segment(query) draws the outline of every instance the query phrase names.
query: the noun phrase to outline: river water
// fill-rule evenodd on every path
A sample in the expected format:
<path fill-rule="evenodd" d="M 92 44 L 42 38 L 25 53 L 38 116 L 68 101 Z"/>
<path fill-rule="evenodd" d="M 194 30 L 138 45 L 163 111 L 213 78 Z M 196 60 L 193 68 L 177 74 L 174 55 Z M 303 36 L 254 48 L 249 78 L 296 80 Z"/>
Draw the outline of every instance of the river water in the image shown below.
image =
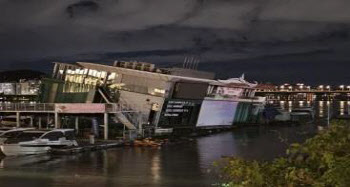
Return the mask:
<path fill-rule="evenodd" d="M 23 186 L 27 187 L 70 186 L 95 187 L 108 186 L 212 186 L 216 180 L 216 175 L 213 171 L 212 167 L 212 163 L 224 156 L 239 156 L 247 159 L 270 160 L 276 157 L 284 155 L 288 143 L 301 142 L 315 133 L 315 125 L 302 125 L 300 126 L 268 127 L 248 127 L 236 129 L 235 130 L 198 138 L 178 144 L 164 146 L 160 148 L 124 147 L 87 153 L 65 156 L 53 156 L 47 155 L 35 156 L 13 157 L 3 158 L 0 163 L 0 187 L 18 187 Z"/>

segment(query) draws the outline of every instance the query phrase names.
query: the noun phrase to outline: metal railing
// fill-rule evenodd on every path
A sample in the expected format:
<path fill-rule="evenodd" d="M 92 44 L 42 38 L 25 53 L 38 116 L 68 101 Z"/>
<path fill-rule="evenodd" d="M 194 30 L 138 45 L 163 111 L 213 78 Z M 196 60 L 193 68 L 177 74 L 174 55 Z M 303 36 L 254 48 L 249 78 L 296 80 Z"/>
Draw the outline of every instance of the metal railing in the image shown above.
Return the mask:
<path fill-rule="evenodd" d="M 118 105 L 121 107 L 121 111 L 128 111 L 123 113 L 128 120 L 132 123 L 137 126 L 137 124 L 142 123 L 144 119 L 144 114 L 143 116 L 142 112 L 138 112 L 134 109 L 138 107 L 137 105 L 132 105 L 127 103 L 124 99 L 120 97 Z"/>
<path fill-rule="evenodd" d="M 38 111 L 47 112 L 51 112 L 55 111 L 55 104 L 53 103 L 0 103 L 0 111 Z"/>
<path fill-rule="evenodd" d="M 56 107 L 55 103 L 32 103 L 34 104 L 26 103 L 0 103 L 0 111 L 6 112 L 7 111 L 18 111 L 37 112 L 54 112 Z M 107 113 L 126 112 L 133 112 L 130 106 L 124 103 L 125 104 L 115 103 L 111 103 L 109 104 L 105 104 L 105 110 Z M 83 103 L 75 103 L 80 105 Z M 61 103 L 56 103 L 58 104 L 63 104 Z M 75 104 L 73 103 L 68 103 L 71 104 Z"/>
<path fill-rule="evenodd" d="M 214 94 L 208 94 L 206 98 L 222 100 L 237 100 L 235 101 L 244 100 L 259 101 L 263 101 L 262 97 L 254 96 L 231 96 Z"/>
<path fill-rule="evenodd" d="M 106 106 L 106 112 L 110 113 L 121 112 L 125 112 L 125 113 L 127 112 L 132 113 L 137 112 L 133 109 L 132 105 L 124 103 L 108 103 L 110 104 L 105 104 Z"/>

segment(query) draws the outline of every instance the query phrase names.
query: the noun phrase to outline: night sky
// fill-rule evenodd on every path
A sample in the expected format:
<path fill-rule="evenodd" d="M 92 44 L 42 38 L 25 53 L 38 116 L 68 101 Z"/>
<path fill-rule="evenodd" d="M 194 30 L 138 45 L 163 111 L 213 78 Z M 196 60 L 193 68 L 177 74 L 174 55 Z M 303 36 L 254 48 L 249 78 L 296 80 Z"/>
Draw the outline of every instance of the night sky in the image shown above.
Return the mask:
<path fill-rule="evenodd" d="M 164 68 L 181 64 L 185 56 L 197 56 L 201 58 L 200 70 L 214 70 L 220 78 L 236 77 L 243 73 L 250 79 L 277 83 L 290 82 L 305 82 L 313 84 L 325 83 L 330 84 L 350 84 L 350 0 L 344 0 L 93 0 L 0 0 L 0 70 L 33 69 L 50 73 L 52 66 L 51 61 L 78 61 L 111 62 L 117 59 L 127 60 L 132 59 L 157 63 Z"/>

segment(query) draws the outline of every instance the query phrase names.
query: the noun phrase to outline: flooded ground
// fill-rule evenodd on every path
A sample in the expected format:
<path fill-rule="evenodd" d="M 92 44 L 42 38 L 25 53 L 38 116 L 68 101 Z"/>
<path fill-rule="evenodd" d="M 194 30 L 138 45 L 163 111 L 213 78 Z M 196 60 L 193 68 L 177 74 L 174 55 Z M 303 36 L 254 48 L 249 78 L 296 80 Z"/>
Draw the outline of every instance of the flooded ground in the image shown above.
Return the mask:
<path fill-rule="evenodd" d="M 87 153 L 65 156 L 57 156 L 43 155 L 39 156 L 11 157 L 3 158 L 0 163 L 0 187 L 8 186 L 13 187 L 25 186 L 27 187 L 72 186 L 86 187 L 95 186 L 180 186 L 211 186 L 216 182 L 216 177 L 215 173 L 211 172 L 212 163 L 224 156 L 234 155 L 249 159 L 270 160 L 284 154 L 288 144 L 294 142 L 300 142 L 311 136 L 315 131 L 315 126 L 311 125 L 304 125 L 302 126 L 268 127 L 249 127 L 236 129 L 231 132 L 226 132 L 198 138 L 188 142 L 174 145 L 170 145 L 160 148 L 138 148 L 125 147 Z"/>

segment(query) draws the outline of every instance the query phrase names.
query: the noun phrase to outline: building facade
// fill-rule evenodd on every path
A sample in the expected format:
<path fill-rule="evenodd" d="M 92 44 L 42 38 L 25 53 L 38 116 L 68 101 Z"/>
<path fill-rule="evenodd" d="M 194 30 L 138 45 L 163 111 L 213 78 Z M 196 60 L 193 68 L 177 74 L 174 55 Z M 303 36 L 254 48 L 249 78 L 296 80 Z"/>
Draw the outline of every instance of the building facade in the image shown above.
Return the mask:
<path fill-rule="evenodd" d="M 52 79 L 43 80 L 43 91 L 42 102 L 51 103 L 118 103 L 123 105 L 133 111 L 137 111 L 140 115 L 136 125 L 134 121 L 133 125 L 138 127 L 149 126 L 156 128 L 215 128 L 223 126 L 231 126 L 236 123 L 245 123 L 252 122 L 252 116 L 255 114 L 258 107 L 264 100 L 254 96 L 256 84 L 247 82 L 243 77 L 225 80 L 214 80 L 212 73 L 198 71 L 185 69 L 158 69 L 153 64 L 138 62 L 124 62 L 116 61 L 113 66 L 102 64 L 83 62 L 78 62 L 74 64 L 62 63 L 56 62 L 54 67 Z M 127 115 L 129 122 L 133 121 L 133 116 Z M 122 117 L 121 115 L 118 120 L 122 122 Z"/>

